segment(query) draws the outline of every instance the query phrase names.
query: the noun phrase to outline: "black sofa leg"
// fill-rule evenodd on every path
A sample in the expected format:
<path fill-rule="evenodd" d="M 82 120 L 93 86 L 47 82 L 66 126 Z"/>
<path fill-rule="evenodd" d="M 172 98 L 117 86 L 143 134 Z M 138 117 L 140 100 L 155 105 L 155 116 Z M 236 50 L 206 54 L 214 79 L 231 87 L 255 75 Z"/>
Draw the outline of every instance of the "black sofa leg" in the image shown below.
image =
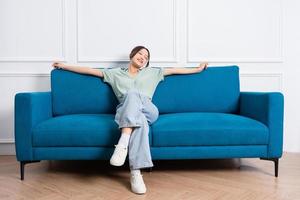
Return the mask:
<path fill-rule="evenodd" d="M 20 167 L 21 179 L 23 182 L 24 178 L 24 171 L 25 161 L 21 161 L 20 163 Z"/>
<path fill-rule="evenodd" d="M 24 178 L 24 174 L 25 164 L 37 162 L 41 162 L 39 161 L 21 161 L 20 163 L 20 167 L 21 179 L 23 182 Z"/>
<path fill-rule="evenodd" d="M 279 159 L 277 158 L 259 158 L 262 160 L 266 160 L 273 161 L 275 166 L 275 177 L 278 177 L 278 171 L 279 163 Z"/>

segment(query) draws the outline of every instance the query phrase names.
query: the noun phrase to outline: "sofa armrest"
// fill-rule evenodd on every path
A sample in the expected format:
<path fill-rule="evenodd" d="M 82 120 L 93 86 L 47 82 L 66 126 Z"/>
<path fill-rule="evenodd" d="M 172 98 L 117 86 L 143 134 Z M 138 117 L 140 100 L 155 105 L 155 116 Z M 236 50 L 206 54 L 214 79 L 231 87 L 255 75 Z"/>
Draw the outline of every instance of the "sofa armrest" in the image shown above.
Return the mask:
<path fill-rule="evenodd" d="M 19 93 L 15 95 L 15 144 L 17 159 L 19 161 L 30 161 L 33 159 L 32 152 L 32 137 L 31 132 L 32 128 L 40 122 L 52 117 L 52 103 L 51 92 L 36 92 L 32 93 Z"/>
<path fill-rule="evenodd" d="M 247 117 L 252 118 L 261 122 L 265 124 L 269 129 L 268 157 L 269 158 L 278 158 L 282 156 L 283 134 L 283 124 L 284 98 L 281 92 L 241 92 L 240 97 L 240 114 Z"/>

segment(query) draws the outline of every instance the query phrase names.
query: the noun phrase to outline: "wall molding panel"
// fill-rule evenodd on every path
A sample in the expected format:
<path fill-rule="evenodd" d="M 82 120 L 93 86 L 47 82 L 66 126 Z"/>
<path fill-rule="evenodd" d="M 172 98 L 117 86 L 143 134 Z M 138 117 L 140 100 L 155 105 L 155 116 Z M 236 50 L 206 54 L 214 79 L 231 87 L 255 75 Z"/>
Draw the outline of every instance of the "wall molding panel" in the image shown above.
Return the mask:
<path fill-rule="evenodd" d="M 59 51 L 61 52 L 59 56 L 21 56 L 23 55 L 17 56 L 5 56 L 1 55 L 6 51 L 1 50 L 1 46 L 0 49 L 0 63 L 15 62 L 52 62 L 53 60 L 66 61 L 65 54 L 66 56 L 66 43 L 65 39 L 66 37 L 65 24 L 65 20 L 66 16 L 65 15 L 66 11 L 65 0 L 51 0 L 40 2 L 39 6 L 44 3 L 45 4 L 55 4 L 52 2 L 57 2 L 60 10 L 61 19 L 60 20 L 60 25 L 61 32 L 59 33 L 61 42 L 59 46 Z M 15 46 L 17 53 L 19 50 L 20 46 L 19 42 L 26 41 L 27 39 L 25 35 L 23 39 L 23 34 L 21 29 L 25 27 L 20 26 L 21 21 L 17 25 L 16 35 L 15 35 L 18 39 L 14 38 L 14 44 L 8 46 Z M 49 35 L 48 31 L 51 32 L 51 30 L 44 30 L 47 25 L 41 28 L 40 28 L 42 21 L 38 22 L 38 24 L 34 25 L 38 29 L 42 29 L 41 34 L 48 34 L 42 39 L 46 40 L 49 39 Z M 34 44 L 25 42 L 24 46 L 29 46 L 34 45 L 42 49 L 39 51 L 45 51 L 45 48 L 41 46 L 40 41 Z M 35 1 L 31 0 L 22 3 L 30 8 L 35 6 L 31 6 L 38 2 Z M 13 2 L 13 1 L 6 0 L 6 3 L 10 2 L 10 4 L 19 4 L 23 1 L 17 1 Z M 25 10 L 23 6 L 15 5 L 17 9 Z M 13 19 L 14 23 L 17 23 L 18 17 L 15 18 L 17 19 Z M 31 20 L 37 16 L 30 16 Z M 0 34 L 0 43 L 1 41 L 1 37 L 5 36 Z M 10 33 L 9 37 L 13 37 L 14 35 Z M 23 18 L 25 16 L 19 16 L 19 18 Z M 43 54 L 48 54 L 47 52 L 43 52 Z M 8 48 L 7 44 L 4 48 Z M 0 25 L 2 24 L 0 19 Z M 31 38 L 30 40 L 36 40 Z M 34 13 L 33 11 L 29 13 Z M 41 38 L 36 38 L 41 40 Z M 44 43 L 47 44 L 48 41 Z M 50 12 L 53 14 L 53 11 Z M 6 37 L 9 34 L 7 33 Z M 48 8 L 52 10 L 52 8 Z M 28 29 L 27 27 L 24 29 Z M 51 26 L 57 26 L 56 25 Z M 22 50 L 25 51 L 25 49 Z M 34 52 L 37 53 L 37 51 Z M 0 10 L 1 12 L 1 7 Z M 45 16 L 40 16 L 43 17 Z M 41 19 L 36 19 L 39 20 Z M 20 47 L 23 48 L 25 47 Z"/>
<path fill-rule="evenodd" d="M 240 79 L 241 91 L 253 91 L 270 92 L 274 92 L 276 91 L 283 92 L 283 73 L 240 73 Z"/>
<path fill-rule="evenodd" d="M 135 40 L 133 37 L 132 42 L 126 42 L 125 46 L 128 46 L 129 43 L 131 43 L 130 49 L 123 50 L 122 52 L 130 52 L 131 48 L 139 44 L 144 44 L 151 49 L 151 62 L 167 63 L 170 62 L 178 62 L 177 47 L 177 28 L 178 24 L 177 17 L 178 19 L 177 4 L 177 0 L 167 0 L 169 1 L 164 1 L 165 9 L 170 9 L 171 16 L 167 16 L 169 21 L 163 24 L 171 25 L 169 32 L 172 38 L 169 42 L 172 47 L 169 49 L 168 54 L 170 55 L 162 57 L 157 55 L 153 55 L 153 50 L 160 51 L 168 46 L 163 44 L 164 40 L 160 38 L 157 41 L 157 38 L 150 38 L 159 35 L 152 35 L 150 30 L 155 30 L 160 28 L 148 26 L 147 30 L 149 30 L 149 35 L 145 34 L 152 43 L 147 42 L 147 40 L 143 41 L 144 40 L 139 38 Z M 76 0 L 77 17 L 76 22 L 77 29 L 76 33 L 77 55 L 77 63 L 83 62 L 87 63 L 94 62 L 98 63 L 109 62 L 128 62 L 129 60 L 128 55 L 120 55 L 120 52 L 117 56 L 113 51 L 110 55 L 103 56 L 95 55 L 82 55 L 84 51 L 82 41 L 81 43 L 82 38 L 90 38 L 81 36 L 81 31 L 85 28 L 82 28 L 81 21 L 83 17 L 81 13 L 83 0 Z M 144 1 L 150 4 L 161 4 L 162 2 L 158 0 L 152 1 Z M 128 37 L 122 38 L 122 35 L 117 35 L 115 38 L 121 37 L 121 40 L 129 40 L 132 38 Z M 103 24 L 104 27 L 106 25 L 110 30 L 110 24 Z M 136 0 L 131 0 L 128 2 L 133 2 L 140 3 Z M 113 38 L 108 42 L 114 43 Z M 163 9 L 163 5 L 157 8 Z M 124 9 L 125 13 L 128 13 L 128 10 Z M 104 45 L 105 47 L 109 46 L 109 43 Z M 160 45 L 165 46 L 164 48 L 160 48 Z M 166 2 L 170 3 L 167 7 Z M 164 17 L 161 17 L 161 20 L 164 20 Z M 117 31 L 112 31 L 113 34 Z M 153 34 L 157 31 L 152 31 Z M 93 42 L 88 43 L 93 45 Z M 146 19 L 150 22 L 152 20 Z M 155 5 L 151 6 L 155 8 Z M 162 11 L 161 14 L 165 14 Z M 122 46 L 120 43 L 120 49 Z M 100 51 L 104 51 L 101 48 Z M 94 2 L 99 2 L 97 1 L 91 1 Z M 163 54 L 165 52 L 160 52 Z M 102 30 L 105 31 L 106 29 Z M 98 45 L 101 46 L 101 44 Z"/>
<path fill-rule="evenodd" d="M 187 0 L 187 20 L 186 24 L 187 36 L 186 43 L 187 41 L 187 62 L 193 62 L 206 61 L 216 63 L 282 63 L 283 61 L 283 11 L 282 0 L 268 0 L 262 1 L 256 0 L 250 1 L 246 1 L 231 0 L 224 2 L 216 0 L 208 1 Z M 252 31 L 251 27 L 260 27 L 261 29 Z M 196 24 L 196 20 L 200 22 L 195 27 L 190 24 Z M 261 17 L 251 15 L 255 12 Z M 253 13 L 246 11 L 250 8 Z M 215 4 L 220 4 L 218 9 Z M 196 8 L 201 7 L 201 12 Z M 266 13 L 264 8 L 269 8 Z M 273 41 L 268 39 L 273 38 Z M 246 29 L 250 26 L 249 30 Z"/>

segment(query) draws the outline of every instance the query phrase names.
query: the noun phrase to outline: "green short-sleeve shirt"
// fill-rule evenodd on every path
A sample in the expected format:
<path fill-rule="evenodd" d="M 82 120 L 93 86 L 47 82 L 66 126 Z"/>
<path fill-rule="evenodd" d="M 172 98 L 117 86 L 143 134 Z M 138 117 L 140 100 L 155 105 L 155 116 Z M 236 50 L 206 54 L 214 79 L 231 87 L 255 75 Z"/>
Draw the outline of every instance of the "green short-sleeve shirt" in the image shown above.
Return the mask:
<path fill-rule="evenodd" d="M 130 89 L 134 89 L 147 96 L 152 99 L 154 93 L 156 88 L 160 81 L 164 80 L 164 73 L 163 68 L 147 67 L 139 70 L 138 74 L 133 77 L 128 73 L 128 68 L 114 68 L 102 69 L 103 75 L 103 81 L 110 84 L 116 96 L 120 102 L 124 96 Z"/>

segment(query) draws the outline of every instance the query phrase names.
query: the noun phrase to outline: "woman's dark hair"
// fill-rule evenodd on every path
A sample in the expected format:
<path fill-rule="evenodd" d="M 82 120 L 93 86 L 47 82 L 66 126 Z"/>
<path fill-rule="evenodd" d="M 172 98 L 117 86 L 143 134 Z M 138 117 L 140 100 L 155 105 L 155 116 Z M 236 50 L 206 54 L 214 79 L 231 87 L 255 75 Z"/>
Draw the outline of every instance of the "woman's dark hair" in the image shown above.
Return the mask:
<path fill-rule="evenodd" d="M 148 67 L 150 59 L 150 52 L 146 47 L 142 46 L 137 46 L 133 48 L 129 56 L 130 60 L 142 49 L 145 49 L 148 53 L 148 61 L 146 65 L 146 67 Z"/>

